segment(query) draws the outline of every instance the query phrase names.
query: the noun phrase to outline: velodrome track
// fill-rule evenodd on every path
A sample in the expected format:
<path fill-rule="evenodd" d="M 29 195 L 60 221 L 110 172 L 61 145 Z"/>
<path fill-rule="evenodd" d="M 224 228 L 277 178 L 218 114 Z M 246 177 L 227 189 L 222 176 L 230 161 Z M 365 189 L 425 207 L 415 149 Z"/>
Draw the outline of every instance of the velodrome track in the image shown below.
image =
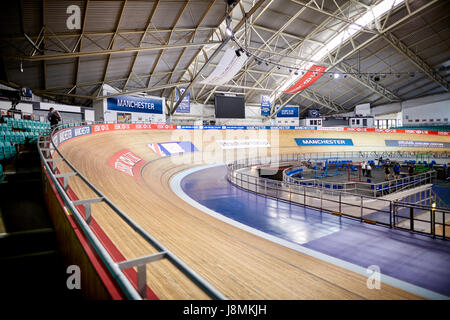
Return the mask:
<path fill-rule="evenodd" d="M 64 156 L 92 183 L 140 226 L 153 236 L 214 287 L 230 299 L 421 299 L 416 295 L 386 284 L 379 290 L 369 290 L 366 285 L 367 277 L 264 239 L 216 219 L 183 201 L 170 189 L 170 179 L 178 173 L 199 165 L 228 162 L 239 158 L 298 152 L 399 150 L 385 145 L 385 139 L 434 141 L 449 142 L 450 137 L 392 133 L 344 132 L 296 130 L 132 130 L 105 132 L 82 136 L 65 142 L 58 148 Z M 130 259 L 157 252 L 129 227 L 104 204 L 93 204 L 92 216 L 123 256 Z M 147 266 L 148 285 L 159 299 L 208 299 L 206 295 L 167 261 L 163 260 Z M 160 157 L 147 144 L 172 141 L 191 141 L 199 151 L 182 156 Z M 112 157 L 126 148 L 142 159 L 140 169 L 134 177 L 115 169 L 108 165 Z M 251 154 L 242 149 L 224 152 L 215 140 L 267 139 L 272 147 L 253 149 Z M 354 147 L 331 146 L 327 147 L 298 147 L 293 138 L 348 138 L 353 140 Z M 78 177 L 70 177 L 69 181 L 70 187 L 81 200 L 95 196 Z M 408 148 L 407 151 L 431 151 L 434 149 L 421 149 Z M 61 172 L 69 171 L 65 165 L 57 164 Z"/>

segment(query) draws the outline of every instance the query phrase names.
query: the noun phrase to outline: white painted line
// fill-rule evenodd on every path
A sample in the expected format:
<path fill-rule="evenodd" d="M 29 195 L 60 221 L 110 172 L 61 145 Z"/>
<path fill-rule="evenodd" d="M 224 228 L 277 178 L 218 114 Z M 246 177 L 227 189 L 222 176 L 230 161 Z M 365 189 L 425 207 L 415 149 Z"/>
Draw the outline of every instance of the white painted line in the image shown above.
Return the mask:
<path fill-rule="evenodd" d="M 198 171 L 219 166 L 224 166 L 224 164 L 215 164 L 192 168 L 179 173 L 172 177 L 170 181 L 170 187 L 179 197 L 194 207 L 202 211 L 211 216 L 229 224 L 270 241 L 319 259 L 354 272 L 367 277 L 368 275 L 366 269 L 360 266 L 322 253 L 285 240 L 274 236 L 231 219 L 202 205 L 187 195 L 181 188 L 181 182 L 183 178 Z M 450 298 L 441 294 L 432 291 L 409 283 L 383 274 L 381 274 L 381 282 L 385 283 L 420 296 L 430 299 L 439 300 L 448 300 Z"/>

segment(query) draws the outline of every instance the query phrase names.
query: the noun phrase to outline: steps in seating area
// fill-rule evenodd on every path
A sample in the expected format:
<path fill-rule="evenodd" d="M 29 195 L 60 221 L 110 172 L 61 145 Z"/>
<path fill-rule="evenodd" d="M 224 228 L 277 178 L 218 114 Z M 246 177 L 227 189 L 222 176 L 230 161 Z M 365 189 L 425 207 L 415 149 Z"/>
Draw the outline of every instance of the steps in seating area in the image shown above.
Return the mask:
<path fill-rule="evenodd" d="M 22 300 L 29 299 L 50 299 L 59 300 L 68 298 L 78 300 L 82 298 L 80 290 L 68 290 L 66 284 L 68 274 L 66 273 L 67 267 L 59 252 L 54 229 L 46 208 L 42 195 L 40 164 L 36 146 L 32 144 L 27 146 L 12 159 L 3 162 L 4 181 L 0 183 L 0 281 L 2 290 L 9 298 Z"/>

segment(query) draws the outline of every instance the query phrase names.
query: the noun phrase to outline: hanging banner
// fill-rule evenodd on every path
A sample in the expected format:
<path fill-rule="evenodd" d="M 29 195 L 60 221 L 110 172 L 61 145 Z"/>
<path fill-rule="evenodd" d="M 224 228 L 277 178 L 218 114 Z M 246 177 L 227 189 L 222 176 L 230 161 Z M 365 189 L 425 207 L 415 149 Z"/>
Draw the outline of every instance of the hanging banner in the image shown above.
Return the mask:
<path fill-rule="evenodd" d="M 228 48 L 225 52 L 220 61 L 212 73 L 204 80 L 199 83 L 203 84 L 218 85 L 224 84 L 231 80 L 243 66 L 247 59 L 247 55 L 243 53 L 238 57 L 236 54 L 234 49 Z"/>
<path fill-rule="evenodd" d="M 271 106 L 270 101 L 270 97 L 267 95 L 261 95 L 261 116 L 269 116 L 270 114 L 270 108 Z"/>
<path fill-rule="evenodd" d="M 296 93 L 302 90 L 303 90 L 311 85 L 318 79 L 322 76 L 324 70 L 325 72 L 326 68 L 326 67 L 319 66 L 317 65 L 313 65 L 305 74 L 302 78 L 301 78 L 290 88 L 283 92 L 288 93 Z"/>
<path fill-rule="evenodd" d="M 277 112 L 277 118 L 298 118 L 299 116 L 299 107 L 297 106 L 285 106 L 283 109 Z"/>
<path fill-rule="evenodd" d="M 186 95 L 180 103 L 177 108 L 175 112 L 178 113 L 190 113 L 190 92 L 186 94 Z M 175 90 L 175 102 L 178 102 L 179 98 L 178 90 Z M 181 95 L 185 92 L 185 88 L 180 88 L 179 90 Z"/>
<path fill-rule="evenodd" d="M 153 98 L 143 98 L 126 95 L 120 96 L 107 98 L 107 109 L 110 110 L 129 112 L 151 113 L 158 114 L 163 114 L 163 99 Z"/>

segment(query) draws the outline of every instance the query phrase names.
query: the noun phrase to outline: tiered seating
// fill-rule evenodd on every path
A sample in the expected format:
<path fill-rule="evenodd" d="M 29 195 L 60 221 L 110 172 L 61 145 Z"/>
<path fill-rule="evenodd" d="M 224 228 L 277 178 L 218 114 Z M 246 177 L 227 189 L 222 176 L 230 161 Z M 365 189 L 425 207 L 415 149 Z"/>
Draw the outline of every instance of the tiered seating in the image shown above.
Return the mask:
<path fill-rule="evenodd" d="M 427 126 L 423 126 L 417 125 L 419 126 L 409 126 L 393 127 L 389 128 L 392 129 L 399 129 L 418 130 L 439 131 L 450 131 L 450 126 L 448 125 L 443 125 Z"/>
<path fill-rule="evenodd" d="M 7 159 L 14 157 L 16 153 L 16 149 L 15 145 L 25 144 L 27 141 L 31 143 L 35 143 L 38 137 L 41 132 L 50 128 L 50 123 L 47 122 L 45 123 L 37 121 L 20 119 L 8 118 L 4 118 L 5 123 L 0 123 L 0 160 Z"/>

